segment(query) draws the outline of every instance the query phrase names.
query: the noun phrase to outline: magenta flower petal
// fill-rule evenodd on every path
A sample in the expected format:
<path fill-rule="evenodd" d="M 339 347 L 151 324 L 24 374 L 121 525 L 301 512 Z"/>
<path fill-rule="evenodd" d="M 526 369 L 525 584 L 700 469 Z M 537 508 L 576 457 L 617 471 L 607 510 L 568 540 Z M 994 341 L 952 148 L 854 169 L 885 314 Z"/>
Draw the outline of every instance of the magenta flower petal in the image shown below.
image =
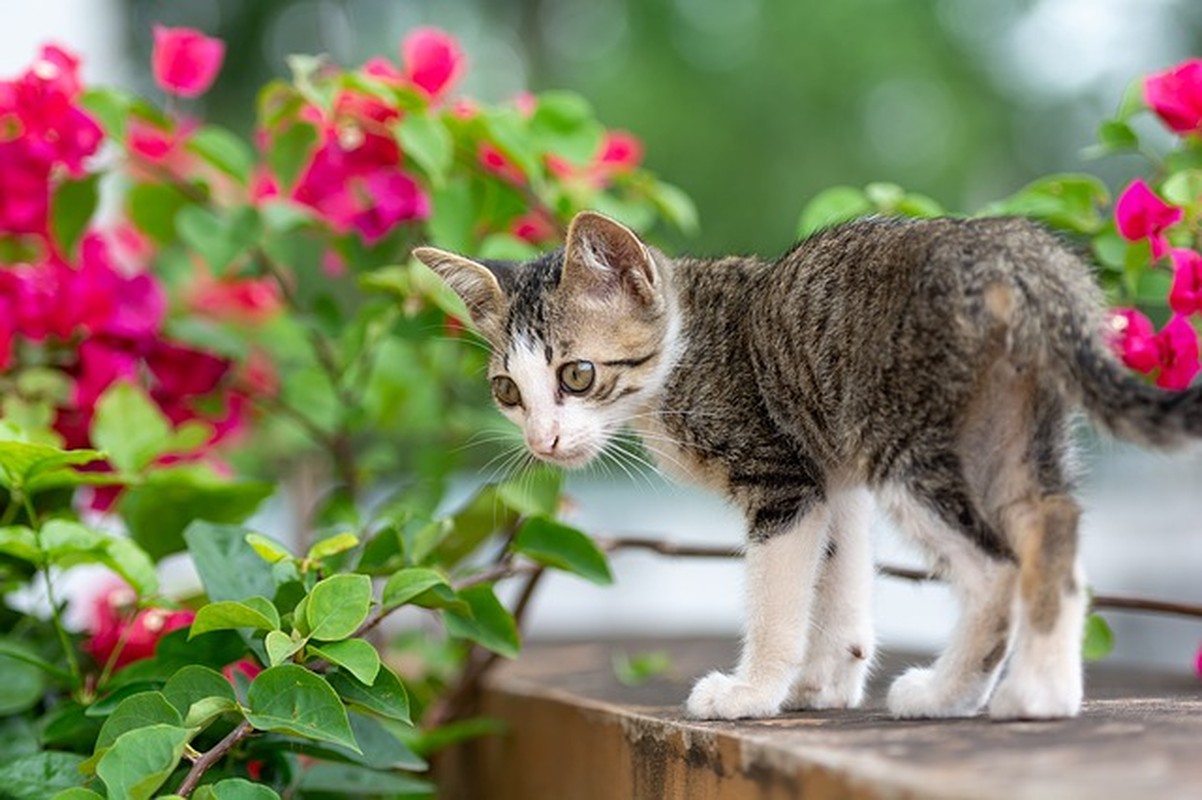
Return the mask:
<path fill-rule="evenodd" d="M 1164 122 L 1174 132 L 1184 135 L 1202 132 L 1202 59 L 1195 58 L 1181 63 L 1166 71 L 1149 76 L 1144 80 L 1144 101 Z"/>
<path fill-rule="evenodd" d="M 162 90 L 168 94 L 189 98 L 200 96 L 210 88 L 221 67 L 225 51 L 225 43 L 191 28 L 168 28 L 156 25 L 153 30 L 152 70 L 156 82 Z"/>
<path fill-rule="evenodd" d="M 1156 380 L 1157 385 L 1167 389 L 1179 390 L 1187 388 L 1200 369 L 1198 340 L 1196 332 L 1185 316 L 1175 315 L 1157 336 L 1161 354 L 1161 371 Z"/>
<path fill-rule="evenodd" d="M 1182 220 L 1184 211 L 1162 201 L 1141 178 L 1129 183 L 1120 195 L 1115 206 L 1116 225 L 1120 234 L 1127 240 L 1132 242 L 1147 238 L 1151 246 L 1153 260 L 1158 259 L 1167 253 L 1169 248 L 1163 232 Z"/>
<path fill-rule="evenodd" d="M 1110 324 L 1113 332 L 1112 345 L 1123 362 L 1129 367 L 1143 374 L 1149 374 L 1160 365 L 1160 354 L 1154 327 L 1148 318 L 1135 309 L 1117 309 L 1111 313 Z"/>
<path fill-rule="evenodd" d="M 1177 313 L 1188 315 L 1202 310 L 1202 255 L 1193 250 L 1176 248 L 1169 251 L 1174 268 L 1174 277 L 1169 296 L 1170 307 Z"/>
<path fill-rule="evenodd" d="M 404 40 L 401 48 L 405 74 L 413 84 L 421 89 L 432 98 L 438 98 L 446 94 L 462 74 L 466 61 L 456 39 L 441 29 L 430 27 L 421 27 L 413 30 Z"/>

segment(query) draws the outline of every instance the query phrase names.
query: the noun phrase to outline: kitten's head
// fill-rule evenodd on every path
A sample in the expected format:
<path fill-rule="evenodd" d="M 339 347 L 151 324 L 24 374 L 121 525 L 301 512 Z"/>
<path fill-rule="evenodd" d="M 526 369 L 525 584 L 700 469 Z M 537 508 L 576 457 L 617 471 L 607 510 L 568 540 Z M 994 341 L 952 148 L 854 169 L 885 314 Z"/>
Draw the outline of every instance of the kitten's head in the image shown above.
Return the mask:
<path fill-rule="evenodd" d="M 526 263 L 479 262 L 430 247 L 417 248 L 413 254 L 437 273 L 463 299 L 477 328 L 492 346 L 489 373 L 494 399 L 501 412 L 524 430 L 526 446 L 540 460 L 566 467 L 581 467 L 602 451 L 610 436 L 655 398 L 670 367 L 675 337 L 669 298 L 664 288 L 668 259 L 644 244 L 627 228 L 601 215 L 585 211 L 572 220 L 564 247 Z"/>

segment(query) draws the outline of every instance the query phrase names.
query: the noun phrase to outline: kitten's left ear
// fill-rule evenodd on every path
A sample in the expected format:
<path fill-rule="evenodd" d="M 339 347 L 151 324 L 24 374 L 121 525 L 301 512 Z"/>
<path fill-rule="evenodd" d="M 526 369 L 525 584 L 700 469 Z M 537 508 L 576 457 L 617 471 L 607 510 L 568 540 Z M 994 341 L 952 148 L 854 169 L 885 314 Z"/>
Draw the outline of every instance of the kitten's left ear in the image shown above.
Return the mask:
<path fill-rule="evenodd" d="M 569 226 L 565 248 L 565 259 L 561 286 L 581 291 L 599 300 L 613 300 L 624 294 L 644 305 L 651 306 L 657 299 L 658 272 L 649 250 L 633 232 L 621 224 L 596 212 L 585 211 L 576 215 Z"/>

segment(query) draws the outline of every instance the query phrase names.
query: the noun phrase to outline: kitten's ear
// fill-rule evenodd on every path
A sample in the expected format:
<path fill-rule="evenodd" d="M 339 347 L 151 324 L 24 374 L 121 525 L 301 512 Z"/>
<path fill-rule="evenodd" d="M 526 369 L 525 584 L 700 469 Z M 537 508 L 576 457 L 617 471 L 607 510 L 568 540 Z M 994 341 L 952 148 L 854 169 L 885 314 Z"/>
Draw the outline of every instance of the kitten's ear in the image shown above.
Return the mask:
<path fill-rule="evenodd" d="M 595 212 L 585 211 L 576 215 L 570 224 L 565 249 L 565 260 L 561 285 L 573 290 L 581 291 L 599 300 L 613 300 L 624 294 L 644 305 L 653 305 L 657 298 L 657 269 L 650 253 L 635 233 L 618 222 Z"/>
<path fill-rule="evenodd" d="M 499 320 L 504 304 L 504 294 L 496 277 L 487 267 L 464 257 L 432 247 L 417 247 L 411 253 L 437 274 L 464 301 L 475 324 L 482 330 L 492 326 Z"/>

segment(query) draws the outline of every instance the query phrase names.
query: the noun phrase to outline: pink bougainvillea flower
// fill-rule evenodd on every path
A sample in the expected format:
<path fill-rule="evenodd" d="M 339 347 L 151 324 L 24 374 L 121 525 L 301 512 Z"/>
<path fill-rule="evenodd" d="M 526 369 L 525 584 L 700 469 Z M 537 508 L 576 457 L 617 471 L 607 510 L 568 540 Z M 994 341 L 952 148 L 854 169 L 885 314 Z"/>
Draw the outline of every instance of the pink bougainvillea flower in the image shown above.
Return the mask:
<path fill-rule="evenodd" d="M 1169 253 L 1174 267 L 1174 277 L 1169 296 L 1170 307 L 1177 313 L 1187 315 L 1202 311 L 1202 254 L 1190 249 L 1173 248 Z"/>
<path fill-rule="evenodd" d="M 343 276 L 347 270 L 347 264 L 345 258 L 337 251 L 333 249 L 328 249 L 322 254 L 321 265 L 322 272 L 327 276 L 333 278 L 337 278 Z"/>
<path fill-rule="evenodd" d="M 1127 366 L 1143 374 L 1151 374 L 1160 364 L 1159 348 L 1155 340 L 1156 334 L 1155 328 L 1149 319 L 1136 309 L 1117 309 L 1111 312 L 1110 326 L 1113 333 L 1112 344 L 1117 354 Z"/>
<path fill-rule="evenodd" d="M 359 232 L 364 242 L 370 245 L 378 242 L 398 224 L 405 221 L 427 219 L 431 210 L 429 198 L 414 179 L 402 172 L 381 170 L 368 175 L 363 181 L 362 190 L 370 200 L 352 219 L 352 224 Z"/>
<path fill-rule="evenodd" d="M 263 667 L 256 661 L 248 657 L 231 663 L 222 668 L 222 673 L 231 684 L 235 684 L 234 674 L 240 674 L 249 680 L 253 680 L 257 675 L 263 671 Z M 257 763 L 251 761 L 247 766 L 250 773 L 250 763 Z M 260 764 L 259 769 L 262 769 L 262 762 L 256 762 Z"/>
<path fill-rule="evenodd" d="M 540 245 L 555 238 L 557 234 L 556 228 L 544 213 L 533 211 L 516 218 L 510 225 L 510 232 L 516 237 L 535 245 Z"/>
<path fill-rule="evenodd" d="M 127 129 L 127 147 L 132 154 L 152 164 L 162 164 L 185 143 L 194 126 L 190 125 L 183 126 L 180 130 L 167 130 L 145 120 L 131 117 Z"/>
<path fill-rule="evenodd" d="M 1194 58 L 1181 63 L 1164 72 L 1148 76 L 1144 83 L 1144 97 L 1147 104 L 1165 123 L 1172 131 L 1184 135 L 1202 133 L 1202 59 Z"/>
<path fill-rule="evenodd" d="M 484 169 L 510 183 L 517 185 L 525 184 L 525 177 L 521 169 L 494 145 L 490 142 L 481 141 L 477 149 L 477 161 Z"/>
<path fill-rule="evenodd" d="M 0 229 L 10 233 L 46 234 L 48 226 L 50 199 L 50 180 L 52 163 L 32 151 L 27 141 L 17 139 L 12 141 L 0 141 Z"/>
<path fill-rule="evenodd" d="M 169 28 L 155 24 L 153 31 L 152 69 L 155 81 L 165 93 L 188 98 L 197 97 L 205 93 L 211 86 L 220 70 L 225 52 L 225 43 L 192 28 Z"/>
<path fill-rule="evenodd" d="M 1196 656 L 1195 665 L 1195 670 L 1198 677 L 1202 678 L 1202 645 L 1200 645 Z"/>
<path fill-rule="evenodd" d="M 215 278 L 205 272 L 197 275 L 188 294 L 188 306 L 197 313 L 221 321 L 227 321 L 250 325 L 258 325 L 272 318 L 281 311 L 283 305 L 279 285 L 273 279 L 243 279 L 227 277 Z"/>
<path fill-rule="evenodd" d="M 1161 370 L 1156 380 L 1157 385 L 1165 389 L 1181 390 L 1187 388 L 1200 369 L 1198 340 L 1196 332 L 1186 317 L 1176 314 L 1157 336 L 1161 354 Z"/>
<path fill-rule="evenodd" d="M 233 364 L 229 360 L 194 348 L 163 340 L 154 342 L 144 361 L 154 379 L 152 395 L 165 409 L 183 400 L 206 395 L 214 391 L 229 372 Z"/>
<path fill-rule="evenodd" d="M 1169 246 L 1164 232 L 1182 220 L 1184 211 L 1161 200 L 1142 179 L 1135 179 L 1124 189 L 1115 205 L 1116 222 L 1119 233 L 1129 241 L 1149 240 L 1152 257 L 1156 261 L 1168 252 Z"/>
<path fill-rule="evenodd" d="M 640 140 L 632 134 L 622 131 L 607 131 L 603 139 L 600 148 L 594 162 L 599 169 L 611 173 L 624 173 L 633 170 L 641 163 L 643 156 L 643 146 Z"/>
<path fill-rule="evenodd" d="M 441 97 L 448 93 L 462 73 L 467 63 L 456 39 L 441 29 L 430 27 L 413 29 L 403 41 L 401 48 L 404 73 L 409 81 L 433 99 Z"/>
<path fill-rule="evenodd" d="M 362 71 L 365 75 L 383 82 L 395 85 L 404 84 L 407 79 L 405 73 L 391 61 L 382 57 L 373 57 L 363 64 Z"/>
<path fill-rule="evenodd" d="M 195 612 L 188 610 L 173 610 L 162 608 L 135 609 L 136 596 L 132 589 L 123 583 L 114 581 L 94 602 L 88 627 L 91 634 L 85 647 L 97 664 L 106 665 L 111 659 L 116 669 L 153 656 L 159 640 L 172 631 L 189 626 L 195 618 Z"/>

